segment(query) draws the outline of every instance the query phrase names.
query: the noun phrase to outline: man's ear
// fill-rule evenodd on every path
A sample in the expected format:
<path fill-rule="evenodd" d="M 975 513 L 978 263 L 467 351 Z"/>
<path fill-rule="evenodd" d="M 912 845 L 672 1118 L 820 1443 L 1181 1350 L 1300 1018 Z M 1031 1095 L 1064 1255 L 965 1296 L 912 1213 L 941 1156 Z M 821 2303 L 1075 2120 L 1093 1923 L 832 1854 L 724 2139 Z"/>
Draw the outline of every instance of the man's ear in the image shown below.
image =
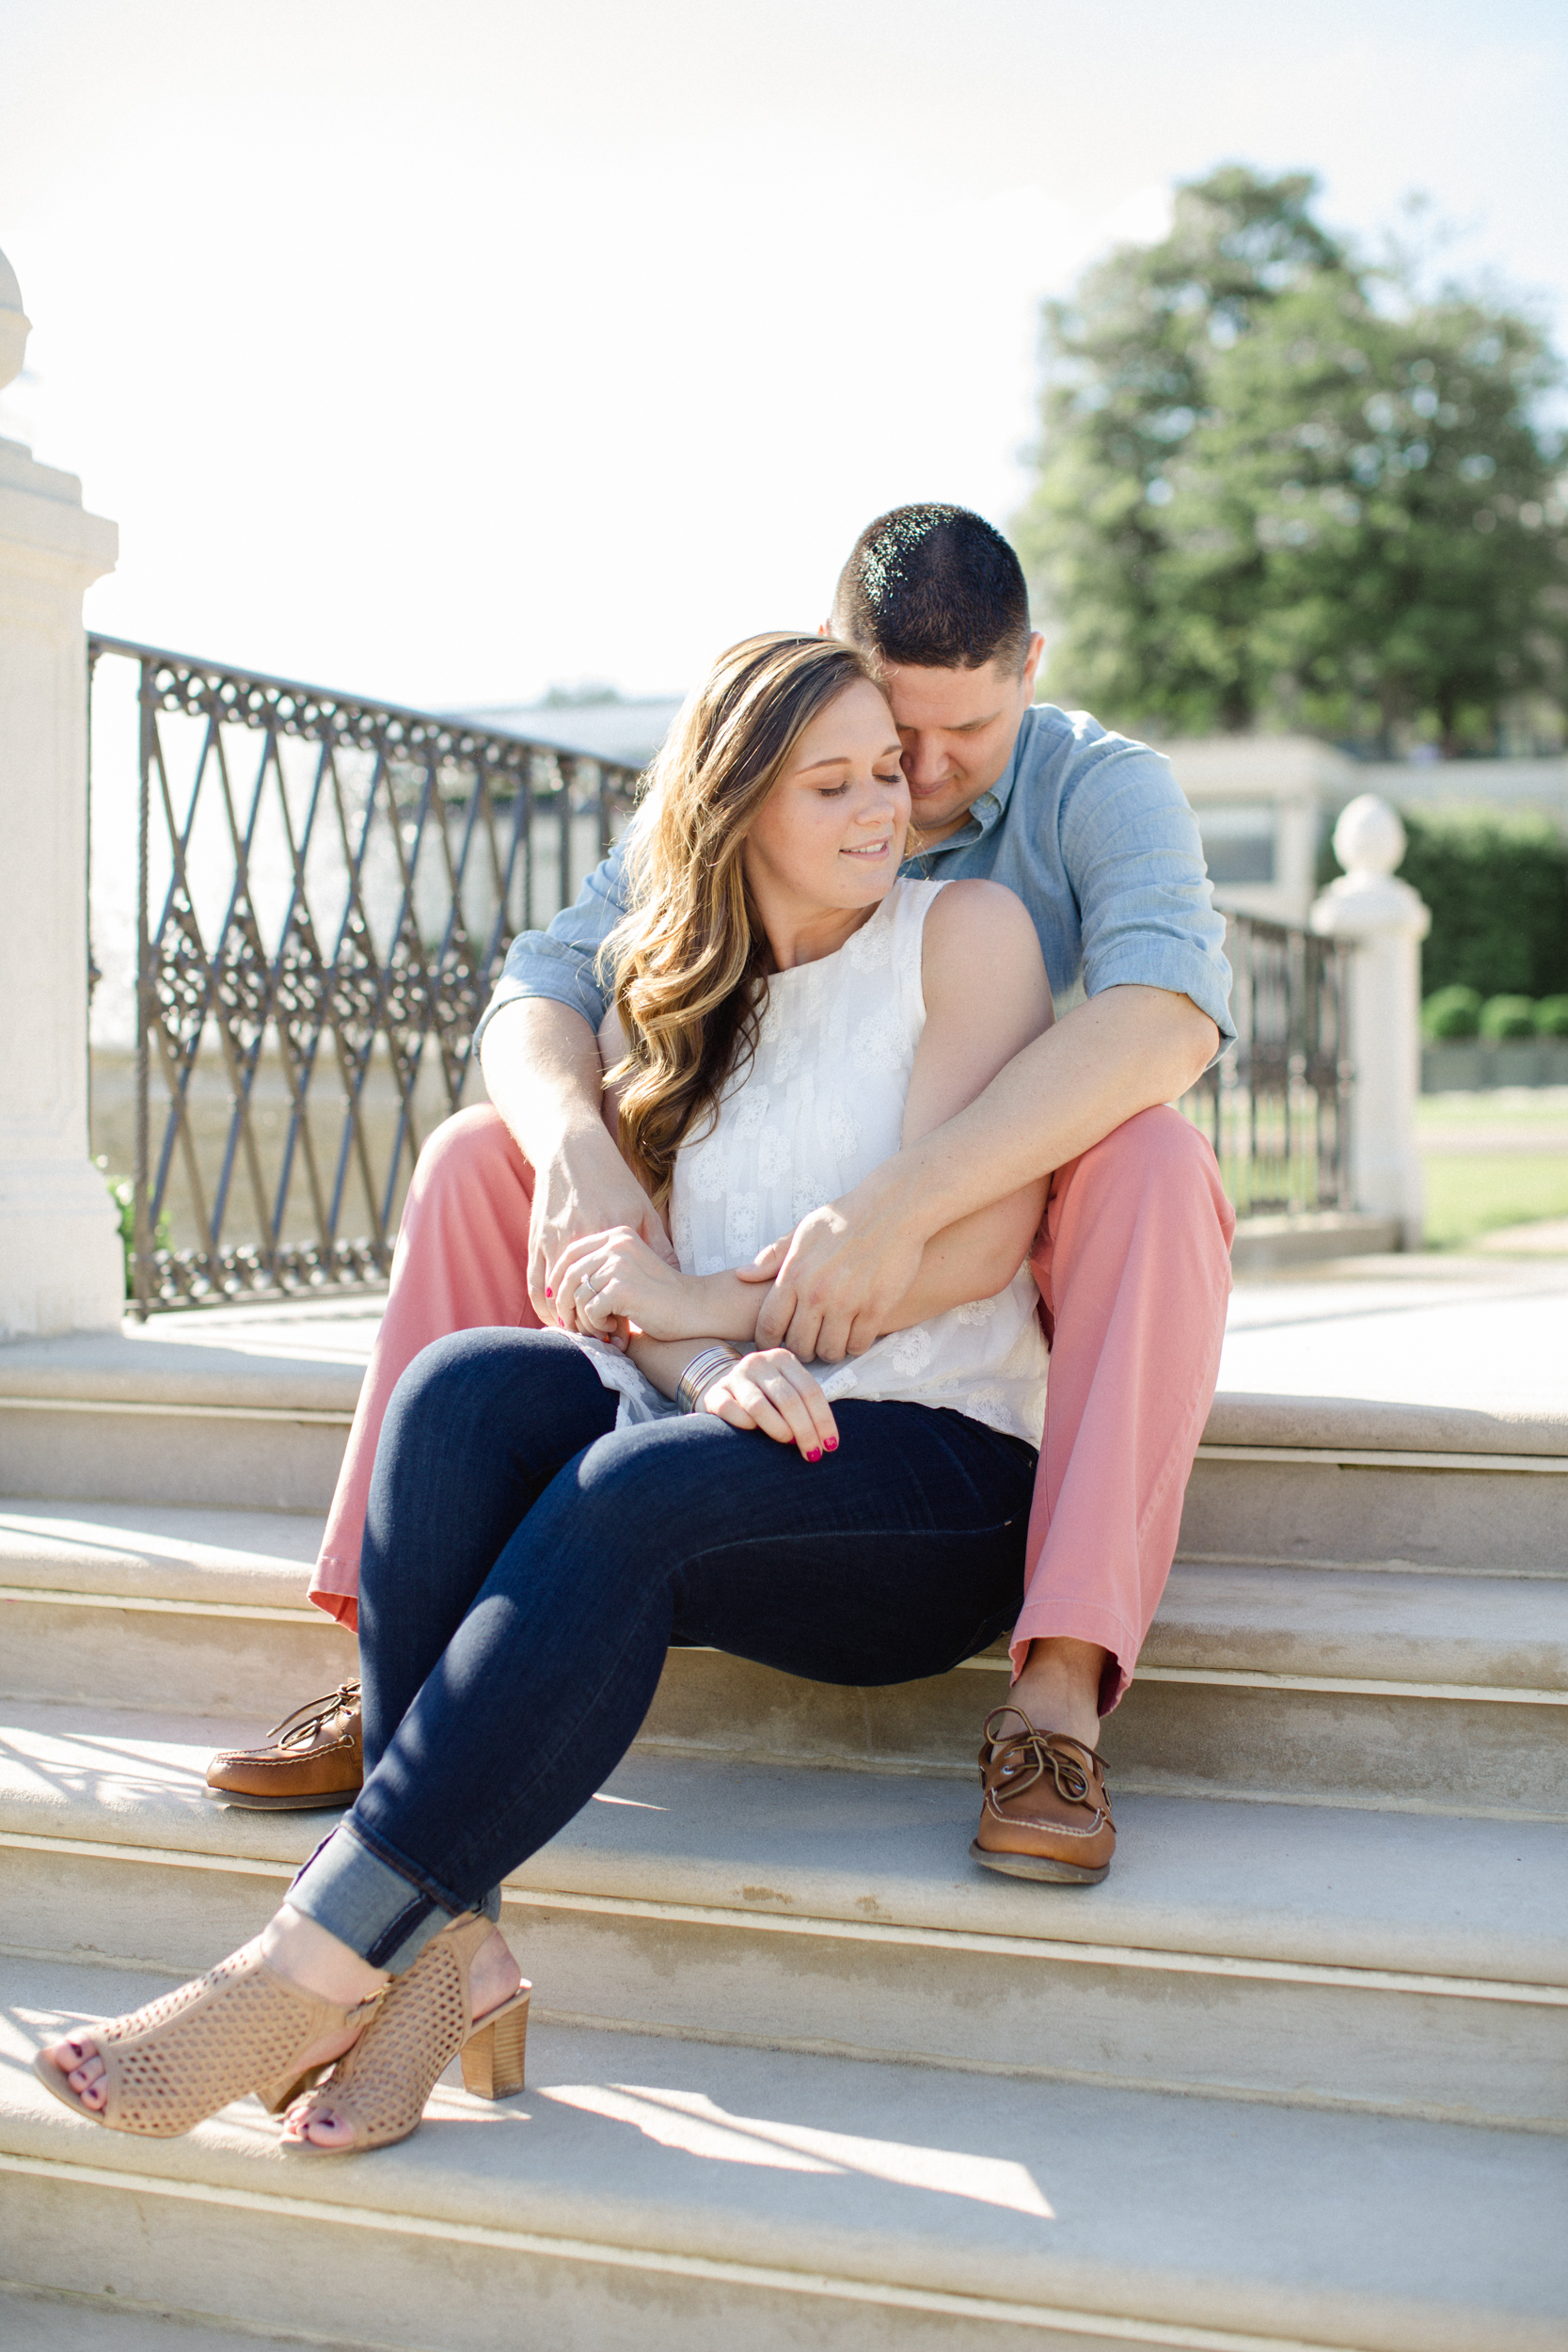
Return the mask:
<path fill-rule="evenodd" d="M 1021 679 L 1027 700 L 1032 703 L 1035 697 L 1036 681 L 1045 645 L 1043 634 L 1036 631 L 1030 638 Z"/>

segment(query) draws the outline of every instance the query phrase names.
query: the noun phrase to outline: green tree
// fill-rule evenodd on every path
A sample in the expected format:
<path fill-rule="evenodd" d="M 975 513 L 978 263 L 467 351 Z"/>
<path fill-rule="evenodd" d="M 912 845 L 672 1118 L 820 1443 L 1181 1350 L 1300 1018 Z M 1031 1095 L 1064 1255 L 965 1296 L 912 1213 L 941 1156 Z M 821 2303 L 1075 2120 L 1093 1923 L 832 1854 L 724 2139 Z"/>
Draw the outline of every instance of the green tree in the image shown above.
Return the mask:
<path fill-rule="evenodd" d="M 1043 433 L 1037 486 L 1017 527 L 1022 553 L 1059 629 L 1050 687 L 1124 719 L 1188 732 L 1284 723 L 1386 743 L 1397 726 L 1435 732 L 1448 751 L 1494 736 L 1500 709 L 1533 693 L 1562 704 L 1568 670 L 1568 509 L 1557 482 L 1562 446 L 1540 422 L 1541 400 L 1561 373 L 1538 326 L 1504 303 L 1451 288 L 1425 296 L 1417 261 L 1370 267 L 1312 219 L 1309 176 L 1265 180 L 1234 166 L 1179 190 L 1170 237 L 1151 247 L 1119 249 L 1085 276 L 1073 301 L 1046 306 Z"/>

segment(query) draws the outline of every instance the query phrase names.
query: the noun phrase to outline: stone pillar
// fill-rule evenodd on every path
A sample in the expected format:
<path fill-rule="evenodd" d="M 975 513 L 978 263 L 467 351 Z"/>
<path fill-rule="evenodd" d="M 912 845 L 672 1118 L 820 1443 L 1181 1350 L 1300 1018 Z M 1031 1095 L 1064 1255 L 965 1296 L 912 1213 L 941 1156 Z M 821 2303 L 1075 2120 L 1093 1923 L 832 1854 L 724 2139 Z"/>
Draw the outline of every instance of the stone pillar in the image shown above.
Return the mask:
<path fill-rule="evenodd" d="M 1406 848 L 1406 834 L 1396 812 L 1379 797 L 1364 793 L 1340 813 L 1332 840 L 1344 872 L 1313 903 L 1311 930 L 1355 945 L 1350 965 L 1348 1024 L 1354 1083 L 1351 1112 L 1350 1161 L 1354 1208 L 1400 1221 L 1402 1248 L 1421 1247 L 1424 1192 L 1414 1119 L 1420 1080 L 1419 1006 L 1419 946 L 1431 927 L 1431 914 L 1413 887 L 1394 878 Z"/>
<path fill-rule="evenodd" d="M 89 1155 L 87 1115 L 87 666 L 81 600 L 89 582 L 113 568 L 119 548 L 116 526 L 84 511 L 77 479 L 36 463 L 23 445 L 0 439 L 0 1338 L 117 1327 L 123 1311 L 123 1262 L 116 1212 Z M 29 330 L 14 272 L 0 254 L 0 389 L 19 373 Z"/>

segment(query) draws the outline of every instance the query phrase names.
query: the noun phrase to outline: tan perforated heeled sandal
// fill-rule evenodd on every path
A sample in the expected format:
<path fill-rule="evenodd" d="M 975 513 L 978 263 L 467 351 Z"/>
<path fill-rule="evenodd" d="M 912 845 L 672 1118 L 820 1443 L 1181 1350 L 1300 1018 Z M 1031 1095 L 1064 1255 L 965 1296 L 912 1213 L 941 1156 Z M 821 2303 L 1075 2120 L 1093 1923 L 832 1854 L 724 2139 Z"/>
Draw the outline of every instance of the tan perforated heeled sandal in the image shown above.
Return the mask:
<path fill-rule="evenodd" d="M 472 2094 L 498 2101 L 523 2089 L 528 2005 L 532 1987 L 525 1981 L 515 1994 L 474 2023 L 468 1977 L 473 1961 L 494 1931 L 488 1917 L 468 1914 L 428 1941 L 410 1968 L 391 1982 L 373 2025 L 324 2081 L 290 2109 L 286 2123 L 300 2131 L 315 2118 L 332 2116 L 351 2125 L 355 2138 L 340 2147 L 324 2146 L 302 2137 L 285 2137 L 281 2144 L 287 2153 L 349 2154 L 399 2142 L 416 2131 L 435 2085 L 455 2056 L 461 2056 L 464 2085 Z"/>
<path fill-rule="evenodd" d="M 300 2063 L 309 2046 L 374 2016 L 383 1994 L 346 2009 L 309 1994 L 277 1972 L 252 1945 L 232 1955 L 206 1975 L 127 2015 L 81 2028 L 81 2042 L 90 2042 L 103 2060 L 105 2099 L 102 2108 L 90 2106 L 71 2086 L 68 2074 L 43 2050 L 35 2057 L 32 2070 L 52 2094 L 79 2114 L 112 2130 L 161 2137 L 179 2137 L 234 2100 L 253 2092 L 274 2112 L 280 2112 L 324 2070 Z"/>

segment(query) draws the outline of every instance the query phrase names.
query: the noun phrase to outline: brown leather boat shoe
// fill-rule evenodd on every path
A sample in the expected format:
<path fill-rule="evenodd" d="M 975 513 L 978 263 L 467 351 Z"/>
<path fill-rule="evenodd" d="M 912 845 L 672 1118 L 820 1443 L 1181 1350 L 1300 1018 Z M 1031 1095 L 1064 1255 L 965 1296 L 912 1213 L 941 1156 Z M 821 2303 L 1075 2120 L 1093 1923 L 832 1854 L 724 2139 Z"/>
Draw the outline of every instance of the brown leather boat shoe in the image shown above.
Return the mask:
<path fill-rule="evenodd" d="M 355 1679 L 301 1707 L 272 1729 L 266 1745 L 246 1750 L 220 1751 L 213 1756 L 206 1776 L 208 1788 L 229 1804 L 255 1809 L 337 1809 L 352 1804 L 363 1782 L 360 1683 Z"/>
<path fill-rule="evenodd" d="M 1002 1707 L 987 1718 L 979 1758 L 984 1795 L 980 1828 L 969 1852 L 976 1861 L 1006 1874 L 1061 1883 L 1098 1883 L 1107 1876 L 1117 1837 L 1099 1754 L 1066 1734 L 1037 1730 L 1017 1708 Z"/>

